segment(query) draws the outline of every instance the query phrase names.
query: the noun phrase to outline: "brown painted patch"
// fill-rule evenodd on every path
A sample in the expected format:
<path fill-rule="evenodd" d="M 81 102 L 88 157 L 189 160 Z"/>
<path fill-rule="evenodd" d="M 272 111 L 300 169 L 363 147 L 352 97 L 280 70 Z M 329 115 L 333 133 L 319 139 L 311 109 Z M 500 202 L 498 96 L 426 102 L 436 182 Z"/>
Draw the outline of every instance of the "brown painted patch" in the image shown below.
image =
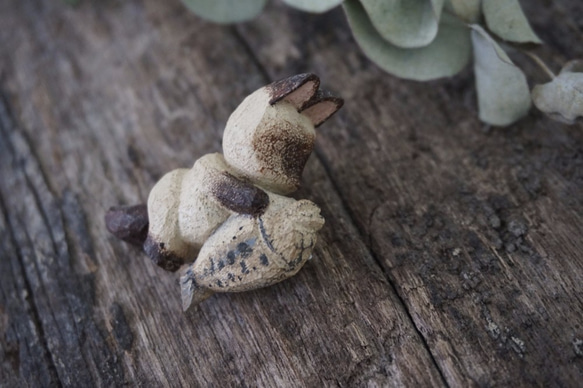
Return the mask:
<path fill-rule="evenodd" d="M 313 82 L 314 84 L 313 88 L 315 93 L 319 86 L 319 78 L 315 74 L 307 73 L 296 75 L 280 80 L 274 82 L 266 86 L 266 88 L 271 97 L 268 104 L 273 105 L 283 99 L 308 82 Z"/>
<path fill-rule="evenodd" d="M 248 214 L 257 217 L 263 214 L 269 203 L 269 197 L 264 191 L 249 183 L 241 180 L 225 171 L 213 187 L 213 194 L 221 204 L 230 210 L 242 214 Z"/>
<path fill-rule="evenodd" d="M 289 122 L 282 122 L 253 139 L 253 148 L 256 152 L 257 157 L 267 169 L 271 170 L 274 174 L 283 174 L 286 181 L 298 188 L 300 184 L 302 172 L 314 146 L 315 138 L 313 134 L 306 133 Z"/>
<path fill-rule="evenodd" d="M 149 222 L 146 204 L 140 204 L 142 205 L 111 207 L 105 216 L 105 221 L 107 230 L 118 238 L 122 240 L 141 247 L 146 239 L 148 232 Z"/>
<path fill-rule="evenodd" d="M 149 235 L 148 235 L 144 244 L 143 243 L 143 248 L 145 252 L 155 264 L 167 271 L 174 272 L 178 270 L 185 262 L 184 259 L 167 250 L 163 242 L 157 242 Z"/>

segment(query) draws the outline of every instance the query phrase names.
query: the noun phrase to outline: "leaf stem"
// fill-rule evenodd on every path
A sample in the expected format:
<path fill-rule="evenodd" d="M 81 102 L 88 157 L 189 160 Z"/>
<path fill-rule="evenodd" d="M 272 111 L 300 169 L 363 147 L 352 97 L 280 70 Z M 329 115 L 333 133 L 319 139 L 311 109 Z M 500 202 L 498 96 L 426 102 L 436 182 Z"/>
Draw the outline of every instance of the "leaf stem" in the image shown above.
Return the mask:
<path fill-rule="evenodd" d="M 525 54 L 535 62 L 551 79 L 554 79 L 556 76 L 541 58 L 535 54 L 529 51 L 525 50 L 521 51 Z"/>

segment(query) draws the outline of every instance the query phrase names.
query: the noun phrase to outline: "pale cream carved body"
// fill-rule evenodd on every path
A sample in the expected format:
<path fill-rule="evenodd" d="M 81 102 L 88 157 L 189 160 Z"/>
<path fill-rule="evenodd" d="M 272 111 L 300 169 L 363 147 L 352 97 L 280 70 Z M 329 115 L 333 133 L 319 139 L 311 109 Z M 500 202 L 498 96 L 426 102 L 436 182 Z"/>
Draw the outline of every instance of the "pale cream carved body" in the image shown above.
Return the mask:
<path fill-rule="evenodd" d="M 221 224 L 233 213 L 220 204 L 211 194 L 213 186 L 222 172 L 227 171 L 227 167 L 221 154 L 216 153 L 206 155 L 197 160 L 192 169 L 177 169 L 166 174 L 154 187 L 151 191 L 148 200 L 148 217 L 150 221 L 149 234 L 154 240 L 165 244 L 165 249 L 183 258 L 188 262 L 194 260 L 201 247 L 217 227 Z"/>

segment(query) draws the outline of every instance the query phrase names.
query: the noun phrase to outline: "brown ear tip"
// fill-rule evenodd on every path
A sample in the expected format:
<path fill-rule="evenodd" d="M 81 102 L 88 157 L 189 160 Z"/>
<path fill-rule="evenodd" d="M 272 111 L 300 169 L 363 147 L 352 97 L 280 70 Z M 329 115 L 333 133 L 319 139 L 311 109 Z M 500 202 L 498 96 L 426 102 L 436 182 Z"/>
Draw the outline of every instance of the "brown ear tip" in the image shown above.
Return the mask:
<path fill-rule="evenodd" d="M 308 101 L 301 107 L 300 112 L 303 113 L 312 119 L 315 127 L 318 127 L 326 121 L 344 105 L 344 100 L 328 91 L 324 90 L 319 90 L 314 97 Z M 326 103 L 330 104 L 333 106 L 328 105 L 326 108 Z"/>
<path fill-rule="evenodd" d="M 306 80 L 310 80 L 319 81 L 319 78 L 316 74 L 312 73 L 301 73 L 291 77 L 298 77 L 303 78 Z"/>
<path fill-rule="evenodd" d="M 312 82 L 313 84 L 311 88 L 314 94 L 319 87 L 320 81 L 318 76 L 312 73 L 301 73 L 282 79 L 275 81 L 268 85 L 266 87 L 271 97 L 268 104 L 273 105 L 286 97 L 307 83 Z"/>
<path fill-rule="evenodd" d="M 337 96 L 330 91 L 319 89 L 315 95 L 302 106 L 299 112 L 301 112 L 319 103 L 327 101 L 334 103 L 339 110 L 343 106 L 344 102 L 342 98 Z"/>
<path fill-rule="evenodd" d="M 320 83 L 320 79 L 316 74 L 312 73 L 301 73 L 299 74 L 293 75 L 289 77 L 281 79 L 280 81 L 287 81 L 296 82 L 300 84 L 303 84 L 309 81 L 316 82 Z"/>
<path fill-rule="evenodd" d="M 336 111 L 343 107 L 344 103 L 344 99 L 340 97 L 335 96 L 331 96 L 321 101 L 328 101 L 333 103 L 337 106 Z"/>

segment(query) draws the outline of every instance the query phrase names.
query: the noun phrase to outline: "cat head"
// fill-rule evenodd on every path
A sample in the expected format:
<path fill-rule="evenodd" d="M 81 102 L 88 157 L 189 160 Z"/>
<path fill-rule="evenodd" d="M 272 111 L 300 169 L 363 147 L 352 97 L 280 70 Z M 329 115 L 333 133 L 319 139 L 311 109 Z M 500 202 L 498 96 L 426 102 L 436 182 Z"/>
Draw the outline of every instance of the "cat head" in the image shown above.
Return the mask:
<path fill-rule="evenodd" d="M 259 89 L 250 95 L 237 107 L 228 120 L 223 137 L 223 152 L 226 161 L 235 172 L 252 183 L 278 194 L 288 194 L 296 190 L 300 184 L 302 171 L 314 147 L 315 129 L 329 118 L 343 105 L 343 100 L 319 89 L 319 78 L 313 74 L 299 74 L 272 83 Z"/>

